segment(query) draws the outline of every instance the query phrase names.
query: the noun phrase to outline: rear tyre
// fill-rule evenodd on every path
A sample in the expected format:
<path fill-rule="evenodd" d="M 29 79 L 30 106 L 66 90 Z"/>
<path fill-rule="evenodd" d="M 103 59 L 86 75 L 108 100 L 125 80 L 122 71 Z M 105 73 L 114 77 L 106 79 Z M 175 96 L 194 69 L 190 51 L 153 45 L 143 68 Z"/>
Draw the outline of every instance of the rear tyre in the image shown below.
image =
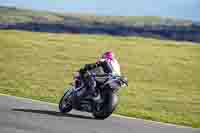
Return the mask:
<path fill-rule="evenodd" d="M 60 101 L 59 104 L 59 111 L 62 113 L 66 113 L 71 111 L 72 109 L 72 103 L 70 99 L 71 94 L 69 89 L 63 96 Z"/>
<path fill-rule="evenodd" d="M 98 111 L 94 111 L 93 114 L 94 118 L 97 119 L 103 120 L 109 117 L 113 112 L 117 106 L 118 102 L 118 98 L 116 94 L 110 91 L 109 93 L 108 91 L 106 95 L 105 93 L 104 102 L 101 104 L 103 104 L 101 109 Z"/>

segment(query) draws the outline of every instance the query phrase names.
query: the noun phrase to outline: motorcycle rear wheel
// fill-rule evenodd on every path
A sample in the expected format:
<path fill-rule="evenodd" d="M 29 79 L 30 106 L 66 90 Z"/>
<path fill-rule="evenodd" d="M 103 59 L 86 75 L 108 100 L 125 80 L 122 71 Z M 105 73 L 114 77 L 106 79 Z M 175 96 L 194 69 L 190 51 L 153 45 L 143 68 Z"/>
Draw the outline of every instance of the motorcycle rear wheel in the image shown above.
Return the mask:
<path fill-rule="evenodd" d="M 69 94 L 70 90 L 69 90 L 66 92 L 65 93 L 60 100 L 59 105 L 59 111 L 62 113 L 67 113 L 71 111 L 72 109 L 72 101 L 71 103 L 69 96 L 70 98 L 70 92 Z"/>

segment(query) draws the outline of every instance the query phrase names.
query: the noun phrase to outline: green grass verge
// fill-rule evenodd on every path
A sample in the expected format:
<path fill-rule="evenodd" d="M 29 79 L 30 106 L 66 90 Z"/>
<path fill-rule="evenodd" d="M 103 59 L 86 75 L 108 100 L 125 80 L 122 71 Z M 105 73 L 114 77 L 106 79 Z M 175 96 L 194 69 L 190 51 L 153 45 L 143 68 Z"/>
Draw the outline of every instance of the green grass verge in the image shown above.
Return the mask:
<path fill-rule="evenodd" d="M 111 50 L 115 52 L 118 57 L 119 61 L 122 66 L 122 71 L 129 79 L 129 87 L 120 91 L 120 103 L 115 113 L 133 117 L 142 118 L 171 123 L 196 127 L 200 127 L 200 67 L 200 45 L 193 45 L 195 43 L 156 40 L 137 37 L 115 37 L 107 36 L 85 35 L 62 34 L 42 33 L 35 33 L 18 31 L 0 30 L 0 92 L 13 95 L 27 97 L 40 100 L 57 103 L 63 93 L 64 89 L 68 87 L 68 83 L 72 81 L 72 72 L 77 70 L 86 63 L 93 62 L 106 50 Z"/>

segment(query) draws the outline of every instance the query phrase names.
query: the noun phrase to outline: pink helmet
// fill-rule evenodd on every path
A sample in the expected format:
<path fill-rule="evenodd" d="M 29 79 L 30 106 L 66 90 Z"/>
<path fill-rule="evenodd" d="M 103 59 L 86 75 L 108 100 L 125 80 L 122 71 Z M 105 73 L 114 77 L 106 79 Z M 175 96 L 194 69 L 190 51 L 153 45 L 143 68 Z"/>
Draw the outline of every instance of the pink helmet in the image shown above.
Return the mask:
<path fill-rule="evenodd" d="M 114 53 L 110 51 L 106 52 L 102 55 L 103 60 L 104 59 L 106 59 L 113 60 L 115 57 Z"/>

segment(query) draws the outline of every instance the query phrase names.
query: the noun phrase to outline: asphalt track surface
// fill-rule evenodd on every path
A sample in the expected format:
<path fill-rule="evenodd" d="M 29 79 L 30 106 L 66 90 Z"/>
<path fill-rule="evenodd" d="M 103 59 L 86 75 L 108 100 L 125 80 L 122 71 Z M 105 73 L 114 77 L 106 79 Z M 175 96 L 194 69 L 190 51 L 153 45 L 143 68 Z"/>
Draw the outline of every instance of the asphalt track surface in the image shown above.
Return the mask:
<path fill-rule="evenodd" d="M 60 114 L 58 110 L 56 105 L 50 104 L 43 102 L 39 102 L 26 99 L 9 96 L 1 95 L 0 93 L 0 133 L 200 133 L 200 129 L 196 129 L 188 127 L 179 126 L 170 124 L 166 124 L 138 119 L 129 119 L 121 117 L 112 116 L 105 120 L 96 120 L 92 118 L 90 114 L 81 112 L 73 111 L 69 114 L 64 115 Z"/>

